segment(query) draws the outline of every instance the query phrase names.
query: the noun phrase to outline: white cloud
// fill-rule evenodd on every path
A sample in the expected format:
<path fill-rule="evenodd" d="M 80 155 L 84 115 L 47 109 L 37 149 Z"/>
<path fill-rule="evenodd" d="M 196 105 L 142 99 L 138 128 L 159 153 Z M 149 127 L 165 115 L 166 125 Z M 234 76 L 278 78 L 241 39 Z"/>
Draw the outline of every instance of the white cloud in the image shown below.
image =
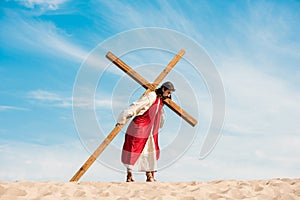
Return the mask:
<path fill-rule="evenodd" d="M 0 23 L 2 30 L 6 30 L 0 32 L 1 38 L 5 38 L 2 44 L 8 47 L 26 52 L 32 52 L 38 55 L 45 55 L 58 57 L 81 63 L 85 59 L 89 52 L 83 48 L 71 41 L 71 37 L 62 30 L 56 27 L 53 23 L 49 22 L 45 22 L 29 19 L 18 14 L 12 11 L 7 11 L 7 17 L 1 20 Z"/>
<path fill-rule="evenodd" d="M 231 12 L 230 24 L 227 28 L 235 34 L 218 37 L 222 43 L 217 46 L 213 47 L 213 51 L 217 52 L 214 57 L 221 74 L 226 92 L 227 101 L 226 114 L 225 133 L 230 134 L 253 135 L 262 134 L 266 135 L 280 134 L 283 132 L 290 134 L 299 134 L 300 125 L 297 121 L 300 117 L 300 107 L 298 102 L 300 101 L 299 78 L 299 51 L 296 50 L 300 43 L 297 37 L 299 30 L 293 24 L 299 23 L 298 16 L 290 6 L 267 2 L 247 2 L 245 11 L 234 9 Z"/>
<path fill-rule="evenodd" d="M 28 96 L 31 98 L 39 100 L 56 101 L 61 101 L 62 99 L 58 94 L 43 90 L 35 90 L 37 91 L 33 91 L 29 92 Z"/>
<path fill-rule="evenodd" d="M 24 6 L 28 8 L 33 8 L 31 9 L 38 7 L 44 10 L 57 10 L 60 6 L 61 5 L 68 1 L 69 0 L 16 0 L 14 1 L 18 2 Z"/>
<path fill-rule="evenodd" d="M 197 31 L 195 22 L 189 19 L 182 9 L 180 5 L 176 3 L 170 3 L 166 1 L 157 1 L 155 7 L 153 3 L 146 2 L 133 4 L 129 4 L 125 2 L 120 1 L 116 1 L 113 3 L 104 1 L 99 4 L 96 0 L 97 4 L 94 5 L 101 8 L 96 10 L 98 15 L 104 15 L 107 20 L 112 24 L 109 25 L 115 24 L 114 28 L 117 28 L 117 30 L 126 30 L 131 28 L 152 27 L 170 28 L 181 32 L 189 35 L 196 39 L 202 38 L 201 32 Z M 116 7 L 122 8 L 123 12 L 116 12 Z M 111 14 L 113 11 L 114 15 Z"/>
<path fill-rule="evenodd" d="M 299 136 L 292 136 L 283 134 L 279 136 L 269 137 L 262 136 L 258 139 L 253 137 L 223 136 L 219 143 L 211 155 L 203 160 L 198 160 L 198 155 L 200 148 L 196 142 L 186 154 L 186 155 L 169 167 L 158 172 L 156 176 L 159 181 L 188 181 L 197 180 L 208 181 L 224 179 L 237 179 L 241 180 L 258 179 L 266 179 L 278 177 L 299 177 L 298 167 L 300 163 L 299 157 L 300 147 L 298 144 Z M 0 179 L 12 181 L 19 180 L 39 181 L 45 180 L 68 181 L 87 159 L 89 155 L 80 142 L 70 142 L 58 145 L 45 146 L 27 143 L 7 141 L 2 141 L 0 148 L 2 163 L 0 167 Z M 82 178 L 81 181 L 124 181 L 125 173 L 121 173 L 101 165 L 96 161 Z M 138 181 L 144 179 L 144 174 L 135 176 Z M 120 157 L 109 158 L 119 162 L 121 167 Z"/>
<path fill-rule="evenodd" d="M 1 157 L 0 176 L 1 180 L 15 181 L 17 180 L 40 181 L 54 180 L 67 182 L 75 173 L 89 156 L 88 152 L 83 147 L 79 141 L 73 142 L 68 141 L 68 143 L 55 145 L 50 145 L 46 146 L 28 143 L 8 141 L 2 140 L 0 146 Z M 116 172 L 104 167 L 97 162 L 95 162 L 88 172 L 82 177 L 82 180 L 89 179 L 87 180 L 102 181 L 110 181 L 115 178 L 119 181 L 123 181 L 123 176 L 118 175 Z"/>
<path fill-rule="evenodd" d="M 299 102 L 300 100 L 299 89 L 291 87 L 289 81 L 269 75 L 262 71 L 258 70 L 244 62 L 235 63 L 229 62 L 224 62 L 222 74 L 226 90 L 228 104 L 227 109 L 225 130 L 239 134 L 278 134 L 284 132 L 288 133 L 299 134 L 300 126 L 297 121 L 300 117 L 300 109 Z"/>
<path fill-rule="evenodd" d="M 195 156 L 190 159 L 186 155 L 176 168 L 172 168 L 173 172 L 190 168 L 199 171 L 198 179 L 262 179 L 278 177 L 299 177 L 299 134 L 300 127 L 299 123 L 300 115 L 300 91 L 298 86 L 299 80 L 294 81 L 298 75 L 299 51 L 294 50 L 298 43 L 298 39 L 294 40 L 290 37 L 295 37 L 298 30 L 289 26 L 295 19 L 289 18 L 294 13 L 288 13 L 288 10 L 280 9 L 279 13 L 273 13 L 279 8 L 272 10 L 273 14 L 261 7 L 252 8 L 249 16 L 247 12 L 236 11 L 232 22 L 235 33 L 230 37 L 221 36 L 222 45 L 213 47 L 213 51 L 217 52 L 214 57 L 222 77 L 226 93 L 226 116 L 223 135 L 210 155 L 202 161 L 195 161 Z M 192 179 L 195 175 L 189 174 L 187 180 Z M 184 162 L 188 163 L 194 167 L 187 166 Z M 296 60 L 290 60 L 292 56 Z"/>
<path fill-rule="evenodd" d="M 299 13 L 295 13 L 292 7 L 291 9 L 292 4 L 288 4 L 284 5 L 280 3 L 268 2 L 266 1 L 248 2 L 246 12 L 242 12 L 239 10 L 235 10 L 232 14 L 233 19 L 231 23 L 233 31 L 236 32 L 240 40 L 236 40 L 236 38 L 225 38 L 227 42 L 229 40 L 229 44 L 233 44 L 237 47 L 244 48 L 239 51 L 234 53 L 247 54 L 246 52 L 252 53 L 248 56 L 257 59 L 261 62 L 270 62 L 269 59 L 273 61 L 274 65 L 276 65 L 275 59 L 278 63 L 282 63 L 275 57 L 279 55 L 282 60 L 284 55 L 286 59 L 288 58 L 299 59 L 299 47 L 300 41 L 298 37 L 299 33 L 299 22 Z M 230 45 L 225 47 L 230 50 Z M 241 39 L 244 42 L 240 42 Z M 246 44 L 248 48 L 245 48 Z"/>
<path fill-rule="evenodd" d="M 79 98 L 75 99 L 73 97 L 73 102 L 75 107 L 83 108 L 88 109 L 93 109 L 95 105 L 96 110 L 98 108 L 107 108 L 111 107 L 112 103 L 111 102 L 108 98 L 104 98 L 102 97 L 101 99 L 97 98 L 93 100 L 93 99 L 84 98 L 83 96 L 83 98 Z M 93 103 L 94 101 L 94 105 Z"/>
<path fill-rule="evenodd" d="M 38 103 L 45 106 L 64 107 L 72 107 L 72 105 L 75 107 L 89 109 L 94 109 L 108 108 L 112 106 L 111 99 L 107 96 L 103 96 L 95 95 L 98 96 L 94 99 L 89 99 L 85 97 L 81 97 L 76 99 L 72 99 L 72 97 L 70 97 L 64 96 L 58 93 L 44 90 L 36 90 L 28 92 L 26 97 L 35 103 Z M 124 103 L 118 100 L 114 100 L 114 106 L 115 106 L 119 107 L 120 105 L 124 106 Z M 2 108 L 5 109 L 5 107 Z M 1 111 L 1 106 L 0 109 Z"/>
<path fill-rule="evenodd" d="M 40 103 L 43 105 L 59 107 L 71 107 L 72 105 L 71 98 L 67 97 L 64 97 L 56 93 L 48 91 L 42 90 L 34 90 L 36 91 L 32 91 L 28 92 L 27 97 L 28 99 L 33 100 L 34 100 L 35 103 Z"/>
<path fill-rule="evenodd" d="M 42 21 L 33 19 L 22 15 L 10 10 L 6 10 L 6 18 L 0 20 L 0 25 L 4 31 L 0 31 L 0 37 L 5 38 L 3 41 L 3 45 L 9 50 L 25 52 L 28 54 L 33 53 L 35 57 L 40 56 L 54 59 L 57 58 L 73 62 L 84 64 L 85 69 L 93 69 L 100 70 L 105 68 L 110 63 L 108 59 L 105 58 L 105 51 L 101 49 L 101 52 L 93 52 L 92 49 L 88 49 L 78 44 L 78 41 L 74 41 L 72 35 L 68 34 L 64 30 L 59 28 L 53 23 L 49 21 Z M 118 73 L 118 70 L 112 70 L 111 73 Z"/>
<path fill-rule="evenodd" d="M 0 111 L 14 110 L 18 110 L 25 111 L 29 109 L 26 108 L 14 106 L 0 105 Z"/>
<path fill-rule="evenodd" d="M 294 178 L 299 176 L 299 170 L 300 161 L 299 157 L 300 147 L 298 143 L 299 139 L 299 136 L 287 135 L 283 133 L 280 135 L 272 136 L 272 137 L 263 135 L 258 137 L 246 136 L 232 136 L 224 135 L 210 155 L 203 160 L 198 160 L 198 155 L 200 150 L 199 139 L 193 145 L 186 154 L 173 165 L 159 172 L 160 179 L 172 181 L 181 181 L 202 180 L 207 181 L 227 179 L 249 180 L 258 179 L 267 179 L 281 177 L 281 178 L 288 177 Z"/>

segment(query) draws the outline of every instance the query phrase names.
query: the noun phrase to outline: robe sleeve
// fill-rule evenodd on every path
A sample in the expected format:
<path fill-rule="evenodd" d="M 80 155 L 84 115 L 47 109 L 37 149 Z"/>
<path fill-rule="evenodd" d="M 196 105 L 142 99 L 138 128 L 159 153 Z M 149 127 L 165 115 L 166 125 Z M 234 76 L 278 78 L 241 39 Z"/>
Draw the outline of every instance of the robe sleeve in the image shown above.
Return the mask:
<path fill-rule="evenodd" d="M 121 112 L 117 120 L 117 123 L 122 125 L 125 124 L 126 120 L 127 119 L 133 117 L 131 116 L 136 116 L 141 114 L 143 113 L 150 108 L 150 106 L 154 103 L 156 96 L 156 94 L 152 92 L 141 97 L 141 98 L 134 102 L 126 109 Z"/>

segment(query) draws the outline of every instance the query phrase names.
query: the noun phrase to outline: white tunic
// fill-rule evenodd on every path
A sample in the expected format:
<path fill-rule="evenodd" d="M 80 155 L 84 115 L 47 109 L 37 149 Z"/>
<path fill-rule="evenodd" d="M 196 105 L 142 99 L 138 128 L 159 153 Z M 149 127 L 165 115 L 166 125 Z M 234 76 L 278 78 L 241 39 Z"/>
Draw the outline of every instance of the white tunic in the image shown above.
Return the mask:
<path fill-rule="evenodd" d="M 121 125 L 125 124 L 127 118 L 131 118 L 130 117 L 143 115 L 152 105 L 155 102 L 156 98 L 157 97 L 155 92 L 149 92 L 141 97 L 141 98 L 131 104 L 128 108 L 121 112 L 119 116 L 118 115 L 117 123 L 121 124 Z M 164 116 L 164 112 L 162 111 L 163 112 L 161 116 L 160 127 L 160 128 L 163 126 L 165 118 Z"/>

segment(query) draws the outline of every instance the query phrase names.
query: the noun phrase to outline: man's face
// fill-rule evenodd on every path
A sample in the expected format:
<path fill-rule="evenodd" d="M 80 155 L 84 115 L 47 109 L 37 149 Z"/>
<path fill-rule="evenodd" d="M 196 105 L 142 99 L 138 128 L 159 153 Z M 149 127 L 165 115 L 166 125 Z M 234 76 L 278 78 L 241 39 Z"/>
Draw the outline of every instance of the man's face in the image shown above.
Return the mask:
<path fill-rule="evenodd" d="M 173 91 L 168 89 L 163 89 L 165 88 L 162 89 L 163 93 L 163 97 L 168 98 L 166 97 L 170 97 Z"/>

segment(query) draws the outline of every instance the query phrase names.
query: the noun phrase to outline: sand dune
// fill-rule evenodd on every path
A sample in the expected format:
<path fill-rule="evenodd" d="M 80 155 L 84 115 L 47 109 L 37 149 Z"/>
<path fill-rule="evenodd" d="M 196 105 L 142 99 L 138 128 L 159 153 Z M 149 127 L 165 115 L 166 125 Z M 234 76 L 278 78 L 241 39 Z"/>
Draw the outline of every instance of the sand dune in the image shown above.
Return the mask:
<path fill-rule="evenodd" d="M 22 181 L 14 182 L 0 181 L 0 200 L 25 199 L 43 200 L 52 199 L 116 199 L 120 200 L 133 199 L 158 199 L 165 200 L 180 199 L 184 200 L 203 199 L 260 199 L 264 200 L 279 199 L 287 200 L 300 199 L 300 179 L 287 179 L 282 179 L 260 180 L 244 181 L 230 180 L 206 182 L 200 182 L 196 181 L 190 182 L 156 182 L 152 183 L 140 182 L 129 183 L 117 182 L 82 182 L 78 183 L 62 182 L 30 182 Z"/>

